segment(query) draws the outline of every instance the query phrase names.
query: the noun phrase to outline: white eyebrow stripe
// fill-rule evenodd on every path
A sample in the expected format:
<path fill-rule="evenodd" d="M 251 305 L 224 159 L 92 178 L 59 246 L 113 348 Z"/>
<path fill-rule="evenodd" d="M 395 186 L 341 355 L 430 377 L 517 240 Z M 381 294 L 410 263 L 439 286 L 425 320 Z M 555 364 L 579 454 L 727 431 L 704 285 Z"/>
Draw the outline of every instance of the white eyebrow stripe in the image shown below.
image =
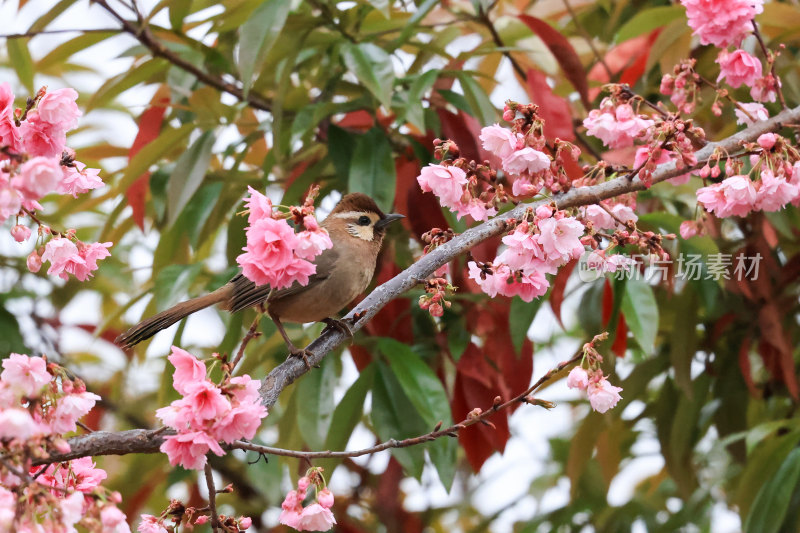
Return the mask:
<path fill-rule="evenodd" d="M 361 211 L 349 211 L 347 212 L 337 213 L 333 215 L 336 218 L 356 218 L 366 214 L 368 213 Z"/>

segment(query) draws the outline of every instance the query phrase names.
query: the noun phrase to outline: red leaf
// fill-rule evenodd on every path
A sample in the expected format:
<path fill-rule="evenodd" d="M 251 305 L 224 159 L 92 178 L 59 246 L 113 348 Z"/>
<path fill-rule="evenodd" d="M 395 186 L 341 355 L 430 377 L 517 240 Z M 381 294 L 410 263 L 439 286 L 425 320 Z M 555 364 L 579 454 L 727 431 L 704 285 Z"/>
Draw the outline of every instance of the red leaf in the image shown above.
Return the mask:
<path fill-rule="evenodd" d="M 752 342 L 752 338 L 748 336 L 743 340 L 739 350 L 738 359 L 739 364 L 742 374 L 751 396 L 758 397 L 758 392 L 752 376 L 752 371 L 750 361 L 748 356 L 749 354 Z"/>
<path fill-rule="evenodd" d="M 520 20 L 528 26 L 547 46 L 558 62 L 568 79 L 578 92 L 586 109 L 590 110 L 591 106 L 588 95 L 588 83 L 585 69 L 579 57 L 571 44 L 563 34 L 541 19 L 528 15 L 519 15 Z M 528 74 L 530 82 L 530 71 Z"/>
<path fill-rule="evenodd" d="M 610 49 L 604 57 L 605 66 L 598 62 L 593 66 L 588 75 L 589 80 L 598 82 L 598 86 L 589 90 L 589 98 L 593 101 L 602 89 L 599 85 L 612 82 L 605 67 L 607 66 L 613 77 L 628 70 L 623 76 L 635 83 L 641 75 L 635 76 L 636 72 L 634 66 L 643 56 L 645 65 L 651 47 L 660 30 L 658 29 L 648 35 L 642 35 L 628 40 Z M 641 69 L 643 74 L 644 65 Z"/>
<path fill-rule="evenodd" d="M 550 305 L 553 312 L 562 328 L 563 330 L 564 327 L 561 316 L 561 306 L 563 302 L 566 285 L 571 273 L 577 264 L 577 260 L 572 260 L 561 268 L 556 275 L 554 279 L 550 297 Z"/>
<path fill-rule="evenodd" d="M 372 128 L 375 123 L 373 116 L 365 110 L 358 110 L 347 113 L 342 119 L 337 122 L 337 126 L 350 129 L 364 132 Z"/>
<path fill-rule="evenodd" d="M 611 351 L 619 357 L 624 357 L 627 347 L 627 336 L 628 328 L 623 314 L 619 312 L 619 319 L 618 319 L 616 335 L 614 341 L 611 347 Z"/>
<path fill-rule="evenodd" d="M 384 306 L 367 324 L 364 329 L 369 335 L 381 337 L 390 337 L 404 343 L 411 343 L 413 339 L 413 333 L 410 309 L 411 303 L 409 299 L 403 298 L 396 298 Z M 387 281 L 400 273 L 400 268 L 395 265 L 391 253 L 382 253 L 380 259 L 376 281 L 378 285 Z"/>
<path fill-rule="evenodd" d="M 613 292 L 613 288 L 607 277 L 604 282 L 604 287 L 602 297 L 602 301 L 601 320 L 603 325 L 609 324 L 613 307 L 614 297 Z"/>
<path fill-rule="evenodd" d="M 479 141 L 481 126 L 475 118 L 461 111 L 456 114 L 443 109 L 436 109 L 442 126 L 442 133 L 444 137 L 456 142 L 459 148 L 461 156 L 478 162 L 482 162 L 488 160 L 499 165 L 500 161 L 496 159 L 495 155 L 483 149 L 482 145 Z"/>
<path fill-rule="evenodd" d="M 543 73 L 529 68 L 527 75 L 527 91 L 531 101 L 539 106 L 539 115 L 545 120 L 544 131 L 546 138 L 551 140 L 557 137 L 563 140 L 570 141 L 575 141 L 571 111 L 568 102 L 563 98 L 555 94 L 547 83 L 547 78 Z"/>
<path fill-rule="evenodd" d="M 416 179 L 420 171 L 420 167 L 418 161 L 401 156 L 396 159 L 395 165 L 397 175 L 395 197 L 395 212 L 406 215 L 401 221 L 414 237 L 418 239 L 426 232 L 435 227 L 442 228 L 447 228 L 448 224 L 441 211 L 441 207 L 434 194 L 428 193 L 423 193 Z"/>
<path fill-rule="evenodd" d="M 139 130 L 129 151 L 129 161 L 146 145 L 158 138 L 169 101 L 169 89 L 166 85 L 162 85 L 153 97 L 148 108 L 142 114 L 139 121 Z M 140 229 L 144 230 L 144 219 L 146 198 L 149 186 L 150 172 L 145 172 L 131 184 L 126 192 L 127 200 L 133 211 L 132 216 L 134 221 Z"/>

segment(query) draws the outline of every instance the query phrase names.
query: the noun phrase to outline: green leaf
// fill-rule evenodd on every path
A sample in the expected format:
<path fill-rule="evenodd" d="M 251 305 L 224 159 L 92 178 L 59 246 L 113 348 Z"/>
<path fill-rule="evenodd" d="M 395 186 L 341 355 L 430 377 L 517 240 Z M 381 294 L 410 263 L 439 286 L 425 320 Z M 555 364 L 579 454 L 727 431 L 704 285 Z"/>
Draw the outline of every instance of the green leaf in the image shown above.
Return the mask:
<path fill-rule="evenodd" d="M 381 440 L 400 439 L 415 437 L 431 430 L 417 414 L 413 405 L 407 397 L 392 370 L 386 365 L 379 362 L 372 393 L 372 404 L 371 417 L 372 423 L 378 435 Z M 420 479 L 424 465 L 424 448 L 417 446 L 403 448 L 392 448 L 391 453 L 403 467 L 406 473 Z"/>
<path fill-rule="evenodd" d="M 364 404 L 367 393 L 372 386 L 375 373 L 375 364 L 370 364 L 360 372 L 358 379 L 352 384 L 343 397 L 336 405 L 325 442 L 324 449 L 337 451 L 345 449 L 354 429 L 362 418 Z M 338 459 L 327 459 L 319 462 L 318 466 L 322 466 L 330 476 L 335 467 L 342 461 Z"/>
<path fill-rule="evenodd" d="M 66 62 L 72 55 L 113 36 L 119 35 L 117 32 L 97 32 L 95 33 L 88 33 L 80 35 L 63 43 L 52 50 L 40 60 L 37 63 L 36 68 L 40 71 L 45 71 L 55 66 L 58 66 Z"/>
<path fill-rule="evenodd" d="M 154 282 L 154 296 L 157 309 L 162 310 L 168 308 L 176 303 L 187 294 L 189 288 L 203 268 L 202 262 L 190 265 L 170 265 L 163 268 L 157 275 Z"/>
<path fill-rule="evenodd" d="M 471 110 L 471 114 L 478 120 L 481 125 L 490 125 L 498 120 L 498 111 L 491 102 L 483 89 L 470 73 L 458 73 L 457 77 L 461 84 L 462 89 L 464 93 L 464 97 L 468 103 Z"/>
<path fill-rule="evenodd" d="M 190 12 L 193 0 L 172 0 L 168 6 L 170 26 L 174 31 L 181 32 L 183 25 L 183 21 Z"/>
<path fill-rule="evenodd" d="M 422 132 L 426 131 L 424 108 L 422 104 L 424 94 L 430 89 L 438 78 L 440 72 L 437 68 L 427 71 L 416 77 L 410 86 L 407 94 L 408 98 L 406 106 L 404 118 L 416 127 Z"/>
<path fill-rule="evenodd" d="M 215 140 L 213 132 L 207 131 L 200 136 L 178 160 L 168 182 L 167 196 L 168 225 L 172 225 L 201 184 L 208 168 L 212 153 L 211 153 Z"/>
<path fill-rule="evenodd" d="M 348 191 L 353 192 L 361 192 L 373 198 L 386 211 L 392 206 L 394 198 L 396 175 L 393 152 L 386 135 L 378 128 L 374 128 L 363 135 L 359 136 L 354 149 L 348 173 Z"/>
<path fill-rule="evenodd" d="M 337 174 L 344 179 L 348 178 L 355 145 L 357 144 L 357 136 L 340 127 L 331 124 L 328 129 L 328 156 L 332 161 Z"/>
<path fill-rule="evenodd" d="M 448 399 L 442 383 L 428 365 L 408 346 L 393 339 L 387 338 L 381 338 L 378 344 L 380 350 L 390 362 L 392 370 L 409 399 L 425 422 L 432 430 L 435 425 L 440 422 L 447 424 L 452 422 Z"/>
<path fill-rule="evenodd" d="M 692 361 L 696 354 L 697 344 L 697 335 L 696 331 L 698 306 L 696 293 L 691 286 L 687 286 L 679 296 L 673 299 L 673 307 L 675 314 L 675 319 L 670 331 L 681 333 L 670 336 L 670 360 L 675 373 L 675 383 L 688 397 L 692 398 L 692 388 L 690 370 Z"/>
<path fill-rule="evenodd" d="M 390 56 L 381 48 L 372 43 L 344 43 L 342 47 L 342 57 L 347 68 L 352 71 L 361 83 L 387 108 L 391 107 L 392 93 L 394 81 L 394 70 Z"/>
<path fill-rule="evenodd" d="M 798 481 L 800 477 L 800 448 L 795 448 L 785 459 L 774 476 L 766 482 L 758 493 L 745 523 L 744 531 L 748 533 L 774 533 L 780 530 L 793 493 L 798 487 Z"/>
<path fill-rule="evenodd" d="M 509 318 L 509 329 L 514 347 L 517 353 L 521 352 L 522 345 L 527 337 L 527 333 L 536 315 L 544 300 L 543 298 L 536 299 L 531 302 L 527 303 L 518 298 L 513 298 L 511 302 Z"/>
<path fill-rule="evenodd" d="M 104 107 L 117 96 L 123 92 L 141 83 L 148 81 L 157 74 L 165 72 L 169 64 L 166 60 L 159 58 L 154 58 L 143 63 L 122 74 L 112 77 L 101 86 L 90 98 L 86 105 L 86 112 L 95 108 Z"/>
<path fill-rule="evenodd" d="M 640 347 L 648 354 L 652 354 L 654 350 L 654 345 L 659 323 L 659 316 L 657 304 L 651 288 L 647 283 L 635 280 L 629 280 L 625 285 L 625 292 L 622 302 L 622 310 L 629 328 Z"/>
<path fill-rule="evenodd" d="M 13 39 L 6 39 L 6 44 L 9 60 L 19 79 L 32 97 L 35 91 L 34 82 L 34 68 L 32 60 L 27 44 L 29 39 L 25 38 L 15 38 Z"/>
<path fill-rule="evenodd" d="M 8 311 L 4 307 L 0 307 L 0 358 L 6 357 L 11 353 L 26 353 L 28 352 L 23 339 L 17 319 Z"/>
<path fill-rule="evenodd" d="M 197 248 L 204 225 L 220 199 L 223 188 L 223 182 L 215 182 L 202 186 L 192 198 L 187 205 L 183 213 L 183 219 L 181 222 L 185 225 L 192 247 Z"/>
<path fill-rule="evenodd" d="M 616 34 L 615 41 L 620 43 L 643 34 L 648 33 L 657 28 L 663 27 L 674 20 L 685 16 L 685 8 L 678 5 L 664 6 L 650 8 L 640 11 L 623 25 Z"/>
<path fill-rule="evenodd" d="M 291 0 L 267 0 L 255 10 L 241 27 L 240 34 L 238 66 L 245 93 L 247 93 L 252 85 L 255 76 L 262 66 L 267 54 L 276 41 L 285 23 L 291 7 Z"/>
<path fill-rule="evenodd" d="M 324 358 L 321 364 L 321 369 L 310 373 L 299 382 L 297 393 L 301 403 L 300 407 L 297 412 L 297 426 L 306 444 L 312 449 L 322 449 L 329 429 L 334 411 L 333 391 L 336 381 L 336 374 L 335 367 L 337 362 L 334 357 Z"/>

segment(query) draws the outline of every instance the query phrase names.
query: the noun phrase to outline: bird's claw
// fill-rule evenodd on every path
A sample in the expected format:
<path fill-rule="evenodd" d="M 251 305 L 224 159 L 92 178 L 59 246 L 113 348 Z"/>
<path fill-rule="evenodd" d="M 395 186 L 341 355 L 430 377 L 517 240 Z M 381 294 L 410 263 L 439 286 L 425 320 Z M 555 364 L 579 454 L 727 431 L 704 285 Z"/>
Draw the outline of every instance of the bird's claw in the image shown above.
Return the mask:
<path fill-rule="evenodd" d="M 305 365 L 307 370 L 311 370 L 313 368 L 320 368 L 320 365 L 311 365 L 308 357 L 313 357 L 314 354 L 310 351 L 306 349 L 301 349 L 295 348 L 290 351 L 290 357 L 301 357 Z"/>
<path fill-rule="evenodd" d="M 325 318 L 322 322 L 326 324 L 326 329 L 335 329 L 351 339 L 354 335 L 352 330 L 346 321 L 329 318 Z"/>

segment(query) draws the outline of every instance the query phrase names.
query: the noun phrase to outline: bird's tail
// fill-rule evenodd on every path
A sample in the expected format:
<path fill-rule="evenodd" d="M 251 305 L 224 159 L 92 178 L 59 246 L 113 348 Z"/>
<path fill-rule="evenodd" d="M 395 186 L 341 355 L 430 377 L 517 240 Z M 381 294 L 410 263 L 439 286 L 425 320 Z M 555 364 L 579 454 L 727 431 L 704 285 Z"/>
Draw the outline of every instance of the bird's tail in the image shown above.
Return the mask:
<path fill-rule="evenodd" d="M 165 329 L 191 314 L 212 305 L 227 301 L 230 297 L 230 287 L 226 285 L 213 292 L 178 304 L 141 322 L 116 338 L 114 342 L 122 348 L 129 348 Z"/>

